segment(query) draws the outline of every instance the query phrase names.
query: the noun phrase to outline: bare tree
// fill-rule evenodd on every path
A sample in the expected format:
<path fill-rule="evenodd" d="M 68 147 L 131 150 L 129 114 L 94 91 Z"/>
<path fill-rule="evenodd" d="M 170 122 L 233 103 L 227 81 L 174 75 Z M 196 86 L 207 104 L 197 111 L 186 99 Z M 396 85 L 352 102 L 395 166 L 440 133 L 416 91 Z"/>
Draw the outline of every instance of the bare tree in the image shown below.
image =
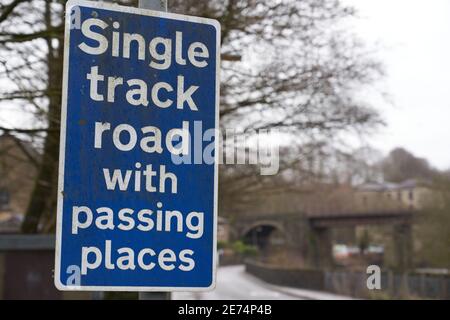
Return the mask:
<path fill-rule="evenodd" d="M 431 167 L 426 159 L 417 157 L 408 151 L 402 148 L 394 148 L 389 154 L 381 163 L 381 167 L 383 171 L 384 179 L 388 181 L 397 182 L 401 182 L 408 179 L 417 179 L 430 180 L 437 176 L 437 170 Z"/>
<path fill-rule="evenodd" d="M 351 19 L 355 13 L 351 8 L 343 6 L 339 1 L 232 1 L 222 3 L 189 1 L 173 1 L 178 11 L 219 19 L 222 29 L 221 128 L 237 127 L 243 132 L 255 132 L 259 129 L 276 129 L 286 136 L 291 136 L 291 148 L 283 150 L 280 166 L 280 175 L 276 177 L 266 177 L 259 175 L 258 167 L 228 165 L 222 169 L 219 181 L 221 204 L 225 207 L 241 202 L 248 202 L 252 196 L 273 192 L 282 192 L 294 187 L 285 177 L 290 174 L 307 181 L 332 171 L 326 166 L 333 166 L 331 159 L 349 157 L 348 148 L 344 148 L 344 135 L 351 132 L 359 134 L 382 123 L 377 113 L 367 104 L 355 99 L 355 92 L 377 80 L 383 74 L 381 65 L 356 37 L 340 25 L 344 20 Z"/>
<path fill-rule="evenodd" d="M 372 54 L 352 33 L 345 29 L 344 20 L 354 17 L 354 9 L 343 5 L 337 0 L 270 0 L 266 1 L 246 0 L 208 1 L 204 0 L 174 0 L 169 3 L 172 12 L 208 17 L 219 20 L 222 28 L 222 65 L 220 123 L 221 128 L 239 128 L 241 134 L 255 130 L 275 128 L 289 136 L 296 145 L 283 159 L 280 168 L 282 172 L 296 171 L 308 175 L 313 163 L 318 161 L 314 150 L 333 151 L 346 134 L 353 132 L 360 133 L 381 123 L 378 113 L 368 104 L 355 98 L 354 92 L 370 85 L 382 75 L 382 68 Z M 0 81 L 5 84 L 0 90 L 0 104 L 6 103 L 33 115 L 34 122 L 28 128 L 16 128 L 0 123 L 0 128 L 16 134 L 31 135 L 42 139 L 40 144 L 43 153 L 38 176 L 23 228 L 24 232 L 36 232 L 40 221 L 46 216 L 51 229 L 54 220 L 57 172 L 62 54 L 64 1 L 12 0 L 0 6 Z M 220 195 L 223 202 L 239 201 L 251 194 L 279 186 L 272 179 L 260 176 L 254 167 L 224 166 L 221 171 Z M 136 1 L 116 1 L 128 5 L 136 5 Z"/>

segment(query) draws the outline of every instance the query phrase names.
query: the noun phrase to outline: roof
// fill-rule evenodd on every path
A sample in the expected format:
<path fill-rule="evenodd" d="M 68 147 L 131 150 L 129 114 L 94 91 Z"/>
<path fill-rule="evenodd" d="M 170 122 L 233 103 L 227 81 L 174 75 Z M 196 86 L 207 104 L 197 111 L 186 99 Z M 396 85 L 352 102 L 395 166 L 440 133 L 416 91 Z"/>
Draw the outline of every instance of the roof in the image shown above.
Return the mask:
<path fill-rule="evenodd" d="M 23 220 L 23 216 L 21 215 L 15 214 L 8 212 L 0 212 L 0 234 L 11 233 L 16 233 L 20 231 L 21 225 Z"/>
<path fill-rule="evenodd" d="M 390 182 L 374 183 L 368 183 L 362 184 L 356 187 L 357 191 L 380 191 L 378 192 L 387 191 L 392 191 L 399 190 L 410 189 L 421 186 L 429 186 L 430 182 L 417 179 L 409 179 L 399 183 Z"/>
<path fill-rule="evenodd" d="M 37 149 L 33 146 L 31 142 L 23 140 L 7 132 L 0 135 L 0 152 L 8 152 L 12 147 L 17 146 L 22 152 L 22 154 L 26 157 L 22 160 L 25 160 L 37 163 L 40 159 L 41 156 Z M 9 141 L 13 142 L 13 144 L 7 142 Z"/>

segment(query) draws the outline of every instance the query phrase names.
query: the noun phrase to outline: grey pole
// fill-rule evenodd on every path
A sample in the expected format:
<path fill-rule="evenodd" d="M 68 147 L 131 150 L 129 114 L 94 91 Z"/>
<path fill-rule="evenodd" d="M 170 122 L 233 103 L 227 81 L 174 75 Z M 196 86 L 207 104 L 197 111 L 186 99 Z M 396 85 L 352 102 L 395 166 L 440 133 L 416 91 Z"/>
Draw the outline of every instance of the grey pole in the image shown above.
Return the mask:
<path fill-rule="evenodd" d="M 141 8 L 153 10 L 158 11 L 163 11 L 167 12 L 167 0 L 139 0 L 138 7 Z M 139 292 L 139 300 L 170 300 L 170 292 Z M 109 0 L 109 2 L 114 2 L 111 0 Z"/>
<path fill-rule="evenodd" d="M 163 11 L 167 12 L 167 0 L 139 0 L 139 8 L 141 8 L 159 11 Z M 170 300 L 170 292 L 140 292 L 139 295 L 139 300 Z"/>
<path fill-rule="evenodd" d="M 159 11 L 163 11 L 167 12 L 167 0 L 139 0 L 139 8 L 141 8 Z"/>

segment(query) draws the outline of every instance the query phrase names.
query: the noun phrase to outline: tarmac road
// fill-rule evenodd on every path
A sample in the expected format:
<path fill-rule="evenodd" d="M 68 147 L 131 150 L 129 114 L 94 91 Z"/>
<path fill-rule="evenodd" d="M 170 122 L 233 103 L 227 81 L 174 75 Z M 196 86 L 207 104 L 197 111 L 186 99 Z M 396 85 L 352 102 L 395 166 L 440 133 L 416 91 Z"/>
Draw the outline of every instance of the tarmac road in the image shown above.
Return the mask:
<path fill-rule="evenodd" d="M 185 299 L 189 300 L 300 300 L 307 299 L 322 300 L 351 299 L 351 298 L 322 292 L 292 288 L 277 286 L 269 284 L 245 272 L 245 268 L 242 264 L 238 266 L 228 266 L 218 268 L 217 275 L 216 289 L 210 292 L 176 292 L 172 293 L 172 300 L 179 300 Z"/>

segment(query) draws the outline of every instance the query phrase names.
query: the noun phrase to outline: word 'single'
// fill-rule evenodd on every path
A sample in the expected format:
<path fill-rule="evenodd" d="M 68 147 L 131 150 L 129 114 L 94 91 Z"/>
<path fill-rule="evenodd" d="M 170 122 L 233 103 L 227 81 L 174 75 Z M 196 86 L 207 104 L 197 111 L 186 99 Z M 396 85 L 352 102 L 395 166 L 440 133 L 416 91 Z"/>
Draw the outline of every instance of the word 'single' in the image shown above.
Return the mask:
<path fill-rule="evenodd" d="M 188 60 L 190 65 L 199 68 L 203 68 L 208 65 L 209 51 L 204 43 L 196 41 L 189 44 L 186 55 L 188 59 L 183 58 L 183 32 L 175 31 L 175 56 L 172 55 L 172 38 L 154 37 L 147 42 L 146 37 L 138 33 L 132 33 L 113 31 L 110 40 L 101 32 L 96 32 L 96 27 L 102 30 L 102 31 L 110 27 L 108 23 L 99 19 L 92 18 L 86 20 L 82 23 L 81 30 L 87 41 L 83 41 L 78 47 L 85 53 L 93 55 L 101 55 L 107 53 L 114 57 L 120 57 L 128 59 L 149 60 L 148 66 L 155 69 L 162 70 L 166 70 L 172 65 L 172 56 L 178 65 L 186 65 Z M 111 24 L 115 31 L 120 28 L 120 23 L 116 21 Z M 90 45 L 89 40 L 95 41 L 96 45 Z M 133 54 L 132 51 L 133 46 L 135 47 Z"/>

